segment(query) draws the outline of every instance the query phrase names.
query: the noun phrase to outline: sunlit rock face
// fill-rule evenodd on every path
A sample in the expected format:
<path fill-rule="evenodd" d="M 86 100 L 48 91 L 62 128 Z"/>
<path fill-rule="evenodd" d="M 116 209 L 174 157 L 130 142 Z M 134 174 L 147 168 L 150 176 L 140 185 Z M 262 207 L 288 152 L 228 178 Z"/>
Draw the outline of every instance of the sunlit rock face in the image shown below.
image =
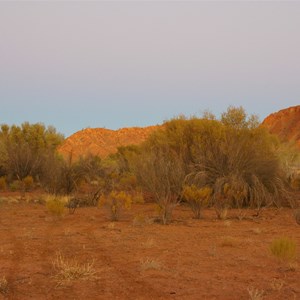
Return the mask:
<path fill-rule="evenodd" d="M 300 105 L 281 110 L 270 115 L 263 121 L 262 125 L 266 127 L 271 133 L 276 134 L 283 140 L 288 141 L 295 140 L 298 144 L 300 150 Z"/>
<path fill-rule="evenodd" d="M 110 154 L 117 152 L 117 148 L 121 146 L 134 145 L 142 143 L 155 130 L 160 127 L 158 126 L 143 127 L 145 128 L 139 127 L 124 128 L 117 130 L 113 130 L 102 128 L 90 128 L 84 129 L 75 133 L 66 139 L 63 144 L 59 147 L 58 151 L 65 157 L 72 155 L 72 159 L 76 160 L 81 156 L 83 157 L 89 154 L 95 155 L 99 156 L 103 158 L 108 156 Z"/>

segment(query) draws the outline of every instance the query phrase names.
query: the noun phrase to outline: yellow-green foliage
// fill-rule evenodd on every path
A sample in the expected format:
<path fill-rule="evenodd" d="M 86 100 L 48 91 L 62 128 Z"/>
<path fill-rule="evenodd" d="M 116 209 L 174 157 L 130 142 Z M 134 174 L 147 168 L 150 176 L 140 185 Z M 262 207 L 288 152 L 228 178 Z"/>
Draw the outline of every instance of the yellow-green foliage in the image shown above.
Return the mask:
<path fill-rule="evenodd" d="M 126 209 L 130 209 L 133 201 L 132 197 L 128 194 L 123 191 L 120 192 L 116 191 L 112 191 L 106 196 L 102 195 L 100 198 L 99 203 L 100 206 L 104 206 L 109 210 L 111 219 L 112 221 L 116 221 L 118 220 L 120 216 L 120 212 L 125 208 Z"/>
<path fill-rule="evenodd" d="M 65 206 L 65 197 L 57 197 L 49 195 L 46 198 L 46 207 L 49 212 L 55 216 L 60 217 L 64 214 Z"/>
<path fill-rule="evenodd" d="M 26 191 L 28 191 L 33 188 L 34 182 L 33 177 L 31 176 L 27 176 L 23 179 L 23 183 Z"/>
<path fill-rule="evenodd" d="M 2 176 L 1 178 L 0 176 L 0 191 L 2 191 L 6 190 L 7 186 L 6 177 Z"/>
<path fill-rule="evenodd" d="M 292 262 L 296 257 L 296 242 L 293 240 L 287 237 L 283 237 L 273 240 L 270 246 L 270 250 L 273 255 L 278 259 L 283 262 Z"/>
<path fill-rule="evenodd" d="M 212 188 L 211 188 L 207 186 L 200 188 L 194 185 L 190 185 L 192 186 L 184 186 L 183 192 L 183 196 L 190 206 L 196 218 L 200 218 L 201 216 L 201 208 L 207 206 L 210 198 L 212 194 Z"/>

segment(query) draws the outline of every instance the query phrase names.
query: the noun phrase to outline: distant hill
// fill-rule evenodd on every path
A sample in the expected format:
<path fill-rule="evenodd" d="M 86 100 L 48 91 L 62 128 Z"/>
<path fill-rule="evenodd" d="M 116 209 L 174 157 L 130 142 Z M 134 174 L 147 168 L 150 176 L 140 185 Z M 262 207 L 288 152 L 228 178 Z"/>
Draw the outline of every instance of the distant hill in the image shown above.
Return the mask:
<path fill-rule="evenodd" d="M 141 143 L 146 140 L 151 133 L 160 127 L 159 125 L 157 126 L 124 128 L 117 130 L 113 130 L 102 128 L 90 128 L 79 131 L 68 137 L 58 150 L 64 157 L 68 157 L 72 152 L 72 158 L 76 160 L 81 156 L 85 156 L 89 154 L 97 155 L 103 158 L 111 154 L 116 152 L 119 146 L 136 145 Z M 289 141 L 293 140 L 297 141 L 300 149 L 300 105 L 278 111 L 268 116 L 262 123 L 271 133 L 276 134 L 283 140 Z"/>
<path fill-rule="evenodd" d="M 271 114 L 261 124 L 266 127 L 270 132 L 277 135 L 284 141 L 289 141 L 293 140 L 297 142 L 300 148 L 300 105 L 288 108 L 287 108 Z"/>
<path fill-rule="evenodd" d="M 72 158 L 76 160 L 81 156 L 85 156 L 89 154 L 97 155 L 103 158 L 113 153 L 117 152 L 117 148 L 121 146 L 134 145 L 142 143 L 152 132 L 156 130 L 160 126 L 151 126 L 143 128 L 139 127 L 124 128 L 117 130 L 113 130 L 102 128 L 90 128 L 84 129 L 75 133 L 66 139 L 63 144 L 59 147 L 58 151 L 65 157 L 68 157 L 72 153 Z"/>

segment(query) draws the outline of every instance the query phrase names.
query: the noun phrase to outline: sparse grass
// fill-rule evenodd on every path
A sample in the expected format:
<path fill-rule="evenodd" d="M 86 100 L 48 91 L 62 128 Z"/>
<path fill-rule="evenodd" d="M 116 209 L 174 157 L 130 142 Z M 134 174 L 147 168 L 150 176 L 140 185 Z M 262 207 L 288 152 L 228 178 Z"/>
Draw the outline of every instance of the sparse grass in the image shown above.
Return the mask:
<path fill-rule="evenodd" d="M 94 265 L 94 261 L 93 261 L 89 263 L 82 264 L 77 261 L 74 259 L 65 258 L 61 253 L 57 253 L 57 257 L 53 260 L 52 264 L 56 274 L 55 273 L 54 277 L 57 281 L 59 285 L 63 284 L 66 282 L 74 280 L 87 280 L 96 278 L 96 273 L 97 273 L 93 266 Z"/>
<path fill-rule="evenodd" d="M 280 291 L 285 283 L 283 280 L 279 279 L 273 278 L 270 284 L 272 289 L 275 291 Z"/>
<path fill-rule="evenodd" d="M 263 290 L 259 290 L 252 287 L 251 287 L 247 289 L 249 295 L 249 299 L 252 300 L 262 300 L 263 298 L 264 292 Z"/>
<path fill-rule="evenodd" d="M 274 240 L 272 242 L 270 246 L 270 251 L 280 262 L 284 262 L 291 263 L 296 259 L 296 242 L 293 240 L 287 237 L 282 237 Z"/>
<path fill-rule="evenodd" d="M 217 209 L 216 210 L 216 211 L 218 219 L 222 220 L 226 220 L 227 218 L 228 212 L 228 208 L 219 208 Z"/>
<path fill-rule="evenodd" d="M 145 248 L 152 248 L 155 244 L 155 242 L 153 238 L 148 238 L 147 241 L 142 244 L 144 247 Z"/>
<path fill-rule="evenodd" d="M 238 213 L 237 216 L 238 220 L 243 221 L 241 220 L 245 219 L 246 215 L 246 211 L 242 209 L 238 209 Z"/>
<path fill-rule="evenodd" d="M 231 221 L 227 220 L 226 221 L 225 219 L 224 224 L 226 227 L 230 227 L 231 225 Z"/>
<path fill-rule="evenodd" d="M 5 276 L 4 275 L 1 279 L 0 277 L 0 294 L 5 295 L 3 294 L 7 294 L 8 290 L 8 282 Z"/>
<path fill-rule="evenodd" d="M 146 258 L 147 259 L 143 259 L 139 262 L 141 262 L 141 267 L 143 271 L 149 270 L 152 269 L 157 270 L 161 269 L 161 263 L 154 259 Z"/>

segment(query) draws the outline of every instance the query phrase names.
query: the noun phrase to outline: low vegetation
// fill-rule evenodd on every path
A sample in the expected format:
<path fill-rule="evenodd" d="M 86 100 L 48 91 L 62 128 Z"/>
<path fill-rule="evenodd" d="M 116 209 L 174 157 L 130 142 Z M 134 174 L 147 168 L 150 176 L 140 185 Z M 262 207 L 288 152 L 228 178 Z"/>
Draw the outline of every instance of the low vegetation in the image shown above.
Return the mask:
<path fill-rule="evenodd" d="M 131 196 L 123 191 L 119 192 L 115 191 L 111 191 L 107 196 L 102 195 L 100 198 L 99 205 L 100 207 L 103 206 L 107 209 L 110 215 L 110 220 L 113 221 L 118 221 L 120 217 L 120 215 L 123 209 L 130 209 L 131 206 L 133 201 Z"/>
<path fill-rule="evenodd" d="M 96 271 L 94 268 L 94 263 L 93 261 L 83 264 L 79 263 L 75 258 L 67 258 L 60 253 L 57 253 L 57 257 L 53 260 L 52 264 L 55 272 L 54 277 L 60 285 L 73 280 L 88 280 L 96 278 Z"/>
<path fill-rule="evenodd" d="M 50 214 L 51 214 L 56 217 L 62 217 L 65 211 L 66 200 L 62 197 L 60 197 L 49 195 L 46 200 L 46 207 Z"/>
<path fill-rule="evenodd" d="M 259 125 L 258 118 L 254 115 L 248 116 L 242 107 L 230 107 L 218 119 L 210 113 L 205 113 L 201 118 L 195 117 L 188 118 L 181 116 L 168 121 L 151 134 L 145 142 L 138 146 L 119 147 L 118 152 L 104 159 L 90 155 L 74 160 L 71 152 L 68 157 L 60 157 L 56 150 L 64 138 L 51 126 L 46 128 L 43 124 L 34 124 L 24 123 L 20 126 L 2 124 L 0 130 L 0 190 L 21 191 L 21 199 L 26 199 L 25 194 L 37 188 L 56 196 L 50 201 L 46 201 L 47 209 L 53 214 L 59 216 L 63 214 L 63 203 L 58 199 L 66 195 L 72 199 L 78 199 L 78 203 L 69 202 L 69 212 L 74 213 L 80 202 L 80 206 L 105 207 L 109 212 L 111 221 L 118 220 L 122 210 L 129 209 L 131 203 L 147 201 L 156 202 L 159 221 L 164 225 L 172 222 L 174 209 L 184 202 L 189 206 L 195 218 L 201 219 L 203 208 L 214 207 L 218 219 L 225 219 L 230 208 L 242 209 L 246 207 L 256 208 L 259 213 L 262 207 L 273 206 L 279 207 L 286 204 L 295 204 L 291 199 L 292 192 L 297 189 L 297 177 L 294 171 L 299 164 L 299 154 L 291 144 L 284 144 Z"/>
<path fill-rule="evenodd" d="M 281 262 L 286 263 L 292 263 L 296 258 L 297 249 L 296 248 L 296 243 L 293 239 L 286 237 L 281 237 L 273 240 L 270 246 L 270 250 L 273 256 Z"/>

